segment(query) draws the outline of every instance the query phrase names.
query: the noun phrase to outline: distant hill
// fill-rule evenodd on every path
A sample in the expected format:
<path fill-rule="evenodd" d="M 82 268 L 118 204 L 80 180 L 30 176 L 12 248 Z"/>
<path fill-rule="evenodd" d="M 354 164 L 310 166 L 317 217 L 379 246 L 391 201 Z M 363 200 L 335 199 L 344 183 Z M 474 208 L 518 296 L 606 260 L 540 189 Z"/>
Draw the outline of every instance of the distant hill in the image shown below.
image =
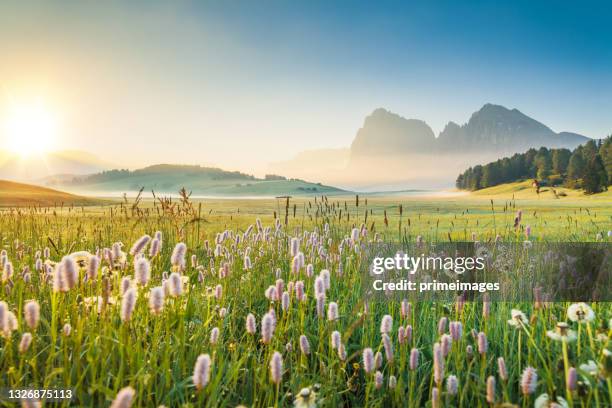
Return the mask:
<path fill-rule="evenodd" d="M 48 178 L 46 184 L 52 186 L 58 186 L 68 190 L 90 192 L 98 194 L 134 191 L 144 188 L 147 192 L 153 190 L 160 193 L 176 193 L 183 187 L 197 195 L 224 196 L 245 196 L 309 195 L 318 194 L 340 194 L 345 192 L 335 187 L 272 175 L 262 179 L 244 173 L 227 171 L 216 168 L 186 165 L 159 164 L 136 170 L 111 170 L 85 176 L 65 176 Z"/>
<path fill-rule="evenodd" d="M 93 154 L 81 151 L 66 151 L 50 152 L 39 155 L 35 155 L 25 158 L 20 157 L 5 151 L 0 151 L 0 178 L 29 182 L 33 180 L 38 180 L 53 174 L 74 174 L 81 175 L 95 173 L 108 169 L 115 167 L 114 166 L 101 160 Z"/>
<path fill-rule="evenodd" d="M 0 207 L 33 206 L 50 206 L 63 205 L 68 206 L 73 205 L 80 206 L 104 204 L 104 201 L 96 199 L 83 197 L 43 187 L 9 181 L 0 180 Z"/>

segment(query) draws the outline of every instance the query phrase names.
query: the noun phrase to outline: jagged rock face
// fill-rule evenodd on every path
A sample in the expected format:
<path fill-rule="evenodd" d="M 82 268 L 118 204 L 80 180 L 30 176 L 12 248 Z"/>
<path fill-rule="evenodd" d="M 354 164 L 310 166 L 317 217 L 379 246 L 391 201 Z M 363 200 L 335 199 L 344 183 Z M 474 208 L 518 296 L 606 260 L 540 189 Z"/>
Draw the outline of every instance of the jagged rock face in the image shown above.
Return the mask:
<path fill-rule="evenodd" d="M 511 110 L 499 105 L 486 104 L 478 111 L 473 114 L 467 123 L 461 126 L 451 121 L 436 139 L 430 127 L 423 121 L 405 118 L 379 108 L 366 118 L 364 125 L 359 131 L 351 147 L 351 158 L 375 155 L 388 154 L 396 156 L 418 153 L 452 153 L 466 152 L 475 153 L 480 152 L 505 154 L 523 151 L 531 147 L 562 147 L 573 148 L 587 141 L 588 137 L 568 132 L 556 133 L 546 126 L 515 109 Z"/>
<path fill-rule="evenodd" d="M 435 147 L 435 136 L 432 130 L 424 121 L 413 119 L 407 119 L 383 109 L 378 109 L 366 118 L 363 126 L 358 132 L 351 146 L 351 157 L 366 156 L 397 153 L 402 154 L 407 152 L 430 153 Z"/>

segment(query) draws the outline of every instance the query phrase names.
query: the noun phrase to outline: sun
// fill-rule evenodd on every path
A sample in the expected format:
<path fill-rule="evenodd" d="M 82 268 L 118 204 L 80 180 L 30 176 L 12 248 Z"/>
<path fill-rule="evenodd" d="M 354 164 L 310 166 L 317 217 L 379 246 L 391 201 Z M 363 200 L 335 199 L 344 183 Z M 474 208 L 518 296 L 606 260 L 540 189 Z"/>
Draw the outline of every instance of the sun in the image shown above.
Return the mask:
<path fill-rule="evenodd" d="M 57 131 L 57 119 L 53 113 L 48 109 L 42 101 L 34 101 L 36 102 L 14 104 L 10 105 L 3 116 L 4 146 L 9 151 L 22 157 L 26 157 L 47 152 L 54 144 Z"/>

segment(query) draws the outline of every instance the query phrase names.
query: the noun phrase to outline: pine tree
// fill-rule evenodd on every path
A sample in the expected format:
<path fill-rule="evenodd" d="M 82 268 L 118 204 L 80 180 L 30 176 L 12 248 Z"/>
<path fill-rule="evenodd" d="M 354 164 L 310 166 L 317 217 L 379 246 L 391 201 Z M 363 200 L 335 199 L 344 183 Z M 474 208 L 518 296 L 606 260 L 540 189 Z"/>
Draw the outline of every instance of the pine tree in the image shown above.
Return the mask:
<path fill-rule="evenodd" d="M 586 194 L 592 194 L 601 192 L 607 189 L 608 182 L 606 169 L 605 168 L 601 157 L 599 154 L 595 154 L 591 160 L 587 164 L 583 178 L 583 187 Z"/>
<path fill-rule="evenodd" d="M 612 184 L 612 135 L 609 135 L 603 142 L 599 150 L 599 152 L 603 161 L 604 166 L 606 170 L 608 182 L 608 186 Z"/>

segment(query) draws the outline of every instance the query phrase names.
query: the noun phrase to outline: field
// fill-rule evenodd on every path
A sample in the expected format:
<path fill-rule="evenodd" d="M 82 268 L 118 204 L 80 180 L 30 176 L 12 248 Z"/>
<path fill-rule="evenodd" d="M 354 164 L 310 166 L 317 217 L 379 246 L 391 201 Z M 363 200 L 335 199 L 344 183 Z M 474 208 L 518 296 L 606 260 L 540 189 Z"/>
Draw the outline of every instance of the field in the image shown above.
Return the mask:
<path fill-rule="evenodd" d="M 494 241 L 571 242 L 611 241 L 612 209 L 608 198 L 570 196 L 558 199 L 541 195 L 512 200 L 515 189 L 456 198 L 348 197 L 279 200 L 180 200 L 125 202 L 103 207 L 26 208 L 1 210 L 0 237 L 6 256 L 2 264 L 0 364 L 0 388 L 69 388 L 75 391 L 71 402 L 62 406 L 247 406 L 251 407 L 448 406 L 547 406 L 545 398 L 562 406 L 603 407 L 612 405 L 611 305 L 606 303 L 572 306 L 570 302 L 542 304 L 416 302 L 407 306 L 396 302 L 366 303 L 360 293 L 359 253 L 355 248 L 374 239 L 402 242 Z"/>
<path fill-rule="evenodd" d="M 88 205 L 103 204 L 105 201 L 92 198 L 88 198 L 38 186 L 13 182 L 10 181 L 0 180 L 0 207 L 28 206 L 41 206 L 45 207 L 67 205 L 65 206 L 75 205 L 79 206 L 84 205 Z"/>

